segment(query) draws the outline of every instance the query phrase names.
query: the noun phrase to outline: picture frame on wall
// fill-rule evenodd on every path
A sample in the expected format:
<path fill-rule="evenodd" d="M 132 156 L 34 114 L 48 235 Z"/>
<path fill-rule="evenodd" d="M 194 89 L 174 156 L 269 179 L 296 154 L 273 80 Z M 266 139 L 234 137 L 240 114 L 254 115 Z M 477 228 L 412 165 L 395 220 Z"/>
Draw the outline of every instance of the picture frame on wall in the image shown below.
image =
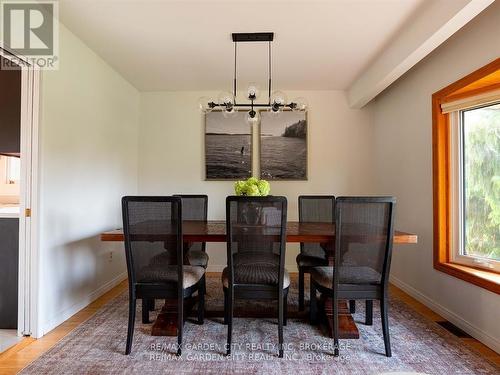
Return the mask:
<path fill-rule="evenodd" d="M 205 114 L 205 176 L 206 180 L 237 180 L 246 179 L 252 176 L 252 127 L 246 121 L 246 111 L 239 111 L 234 115 L 227 117 L 223 115 L 222 111 L 213 111 Z"/>
<path fill-rule="evenodd" d="M 308 131 L 307 112 L 296 112 L 287 110 L 278 115 L 265 111 L 261 111 L 260 132 L 260 178 L 268 180 L 307 180 L 308 176 L 308 158 L 307 135 Z"/>

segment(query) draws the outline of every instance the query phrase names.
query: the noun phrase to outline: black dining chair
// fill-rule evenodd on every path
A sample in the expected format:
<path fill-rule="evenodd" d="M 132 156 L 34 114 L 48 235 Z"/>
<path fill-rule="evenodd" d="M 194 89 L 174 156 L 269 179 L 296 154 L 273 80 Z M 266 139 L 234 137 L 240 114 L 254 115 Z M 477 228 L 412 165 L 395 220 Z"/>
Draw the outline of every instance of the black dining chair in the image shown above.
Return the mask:
<path fill-rule="evenodd" d="M 226 200 L 227 256 L 228 264 L 222 274 L 222 278 L 225 301 L 224 303 L 225 321 L 228 325 L 227 354 L 231 354 L 233 314 L 234 299 L 278 300 L 278 319 L 279 357 L 283 358 L 283 327 L 285 320 L 288 290 L 290 283 L 290 277 L 284 266 L 285 262 L 287 202 L 285 197 L 270 196 L 264 197 L 238 196 L 229 196 Z"/>
<path fill-rule="evenodd" d="M 178 349 L 177 354 L 181 355 L 183 327 L 184 323 L 183 310 L 184 299 L 198 292 L 198 323 L 203 324 L 204 311 L 205 269 L 199 266 L 183 265 L 182 207 L 181 197 L 160 197 L 128 196 L 122 198 L 122 210 L 129 289 L 129 313 L 126 349 L 126 355 L 131 352 L 135 322 L 136 304 L 136 299 L 142 299 L 142 307 L 143 322 L 149 322 L 149 307 L 147 301 L 153 299 L 177 299 L 178 311 Z M 168 262 L 164 262 L 165 254 L 168 254 Z"/>
<path fill-rule="evenodd" d="M 299 218 L 299 222 L 311 222 L 334 223 L 334 217 L 335 197 L 326 195 L 322 196 L 318 195 L 302 195 L 298 197 Z M 324 250 L 319 243 L 308 243 L 300 242 L 300 253 L 297 255 L 296 260 L 299 272 L 299 311 L 304 311 L 304 275 L 309 272 L 310 268 L 317 266 L 328 266 L 328 261 L 327 256 Z"/>
<path fill-rule="evenodd" d="M 323 293 L 332 298 L 333 314 L 334 355 L 339 356 L 338 304 L 339 300 L 366 300 L 366 310 L 365 323 L 371 326 L 373 313 L 373 300 L 380 300 L 382 326 L 386 356 L 390 358 L 391 354 L 388 320 L 388 287 L 392 250 L 394 226 L 395 197 L 341 197 L 336 199 L 335 222 L 335 232 L 334 267 L 322 266 L 310 269 L 311 281 L 311 305 L 310 312 L 311 322 L 315 322 L 317 309 L 316 295 L 317 291 Z"/>
<path fill-rule="evenodd" d="M 208 203 L 208 195 L 192 195 L 180 194 L 175 196 L 181 197 L 182 201 L 182 215 L 184 221 L 207 221 Z M 184 243 L 184 251 L 190 265 L 201 266 L 207 269 L 209 258 L 206 252 L 206 243 L 203 242 Z"/>
<path fill-rule="evenodd" d="M 180 197 L 182 201 L 182 211 L 183 221 L 207 221 L 208 201 L 208 195 L 183 195 L 179 194 L 174 197 Z M 208 264 L 209 258 L 206 252 L 206 242 L 199 242 L 189 243 L 185 242 L 183 246 L 184 250 L 184 257 L 188 264 L 194 266 L 201 266 L 206 269 Z M 159 263 L 168 264 L 170 260 L 170 256 L 168 253 L 164 253 L 161 257 L 156 260 Z M 147 301 L 149 311 L 153 311 L 155 308 L 155 300 L 152 299 Z"/>

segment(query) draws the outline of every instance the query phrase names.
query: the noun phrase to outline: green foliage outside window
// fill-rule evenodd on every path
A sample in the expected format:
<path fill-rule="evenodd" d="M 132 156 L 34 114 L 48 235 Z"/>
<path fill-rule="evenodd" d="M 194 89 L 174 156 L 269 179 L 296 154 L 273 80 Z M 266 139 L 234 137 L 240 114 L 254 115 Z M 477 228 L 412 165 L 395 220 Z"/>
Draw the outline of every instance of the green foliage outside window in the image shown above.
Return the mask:
<path fill-rule="evenodd" d="M 492 106 L 471 110 L 463 112 L 464 158 L 465 243 L 464 255 L 471 255 L 500 260 L 500 103 Z"/>

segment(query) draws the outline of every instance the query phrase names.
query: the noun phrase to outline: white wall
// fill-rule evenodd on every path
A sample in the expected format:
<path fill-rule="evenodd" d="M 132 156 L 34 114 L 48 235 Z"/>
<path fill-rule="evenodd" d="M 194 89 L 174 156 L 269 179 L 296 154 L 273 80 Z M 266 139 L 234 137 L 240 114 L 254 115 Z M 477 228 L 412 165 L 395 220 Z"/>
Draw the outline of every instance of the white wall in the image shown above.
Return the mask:
<path fill-rule="evenodd" d="M 234 193 L 232 181 L 204 181 L 204 116 L 197 110 L 197 100 L 199 96 L 211 94 L 204 92 L 155 92 L 141 94 L 140 120 L 139 167 L 139 193 L 145 194 L 206 193 L 209 197 L 209 219 L 225 219 L 225 197 Z M 350 110 L 343 91 L 308 91 L 306 92 L 289 92 L 289 97 L 303 96 L 308 99 L 310 106 L 308 117 L 309 129 L 308 140 L 309 156 L 308 169 L 309 181 L 285 182 L 271 182 L 272 195 L 285 195 L 288 199 L 289 219 L 297 219 L 297 197 L 301 194 L 370 194 L 370 163 L 372 152 L 372 130 L 369 110 Z M 221 244 L 209 244 L 210 270 L 217 271 L 222 269 L 226 263 L 225 246 Z M 291 271 L 296 271 L 295 257 L 298 250 L 298 246 L 288 245 L 287 268 Z M 257 150 L 254 146 L 254 172 L 259 161 Z M 258 129 L 254 128 L 254 145 L 258 146 Z"/>
<path fill-rule="evenodd" d="M 500 299 L 498 295 L 433 269 L 432 152 L 432 131 L 431 94 L 494 60 L 500 56 L 500 2 L 496 2 L 387 90 L 371 105 L 374 115 L 374 134 L 376 171 L 378 192 L 397 195 L 397 228 L 417 233 L 419 237 L 418 244 L 413 246 L 395 246 L 392 271 L 395 283 L 445 317 L 500 353 L 500 327 L 498 320 L 500 309 Z"/>
<path fill-rule="evenodd" d="M 60 36 L 60 69 L 56 71 L 44 71 L 42 77 L 40 139 L 40 217 L 39 260 L 40 264 L 39 287 L 39 326 L 35 336 L 40 336 L 62 322 L 125 277 L 126 268 L 122 243 L 102 243 L 99 239 L 100 232 L 121 226 L 120 196 L 137 193 L 137 133 L 139 92 L 69 31 L 61 25 Z"/>

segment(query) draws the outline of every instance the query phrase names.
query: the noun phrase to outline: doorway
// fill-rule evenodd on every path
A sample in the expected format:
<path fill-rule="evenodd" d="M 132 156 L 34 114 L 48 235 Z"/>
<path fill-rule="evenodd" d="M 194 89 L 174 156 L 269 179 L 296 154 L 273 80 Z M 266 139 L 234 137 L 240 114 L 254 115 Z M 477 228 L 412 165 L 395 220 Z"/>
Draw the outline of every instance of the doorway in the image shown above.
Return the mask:
<path fill-rule="evenodd" d="M 36 231 L 37 197 L 38 123 L 39 71 L 21 56 L 16 56 L 0 45 L 0 90 L 4 91 L 0 95 L 0 246 L 4 259 L 0 264 L 5 270 L 0 269 L 0 277 L 7 287 L 0 289 L 0 298 L 6 302 L 0 315 L 0 353 L 15 338 L 25 336 L 36 335 L 37 289 L 37 256 L 38 252 Z"/>

